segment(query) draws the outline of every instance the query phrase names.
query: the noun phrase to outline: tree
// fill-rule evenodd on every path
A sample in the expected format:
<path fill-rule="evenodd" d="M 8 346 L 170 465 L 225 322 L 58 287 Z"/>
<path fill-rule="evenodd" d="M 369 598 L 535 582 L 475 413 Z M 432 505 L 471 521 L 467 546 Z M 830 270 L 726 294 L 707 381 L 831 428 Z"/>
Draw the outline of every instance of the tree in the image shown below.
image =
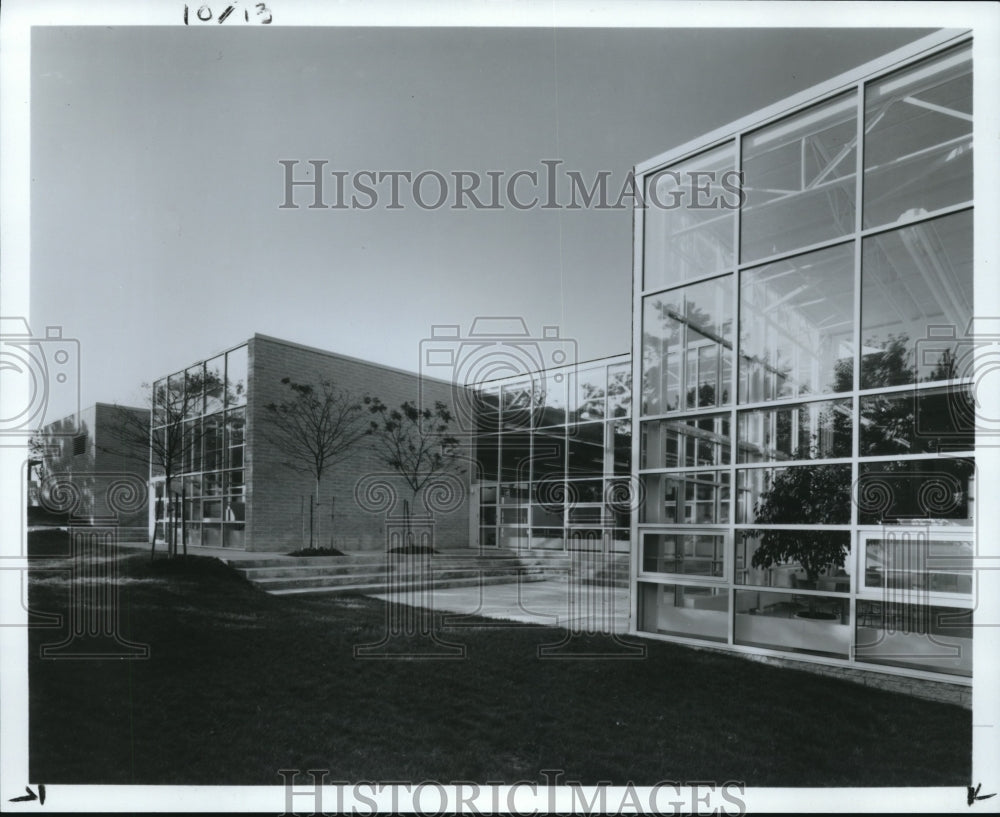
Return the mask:
<path fill-rule="evenodd" d="M 114 449 L 102 445 L 100 449 L 140 463 L 163 474 L 164 479 L 164 537 L 168 556 L 177 556 L 176 505 L 173 489 L 174 478 L 183 471 L 183 459 L 186 450 L 199 442 L 199 438 L 185 433 L 185 421 L 202 415 L 206 395 L 221 395 L 224 386 L 217 374 L 209 373 L 176 375 L 159 381 L 155 384 L 143 383 L 142 387 L 148 394 L 149 414 L 139 413 L 127 406 L 115 406 L 114 434 L 119 447 Z M 155 527 L 151 537 L 151 555 L 155 555 Z M 185 557 L 187 555 L 186 538 L 182 536 Z"/>
<path fill-rule="evenodd" d="M 296 383 L 286 376 L 280 382 L 288 388 L 289 396 L 281 402 L 271 402 L 265 406 L 268 427 L 263 434 L 286 454 L 285 465 L 293 470 L 310 474 L 315 481 L 315 505 L 321 505 L 321 482 L 324 474 L 334 465 L 345 458 L 349 451 L 367 432 L 363 405 L 356 397 L 325 380 L 316 385 Z M 310 506 L 310 548 L 314 548 L 313 502 L 311 497 Z"/>
<path fill-rule="evenodd" d="M 391 409 L 376 397 L 366 397 L 364 401 L 375 418 L 370 423 L 368 433 L 372 438 L 372 448 L 378 460 L 401 476 L 411 491 L 413 505 L 422 491 L 441 474 L 462 472 L 457 449 L 459 440 L 451 433 L 452 415 L 445 403 L 437 401 L 433 408 L 419 408 L 411 401 L 403 402 L 398 409 Z M 409 502 L 404 501 L 408 544 L 410 539 L 409 524 Z"/>

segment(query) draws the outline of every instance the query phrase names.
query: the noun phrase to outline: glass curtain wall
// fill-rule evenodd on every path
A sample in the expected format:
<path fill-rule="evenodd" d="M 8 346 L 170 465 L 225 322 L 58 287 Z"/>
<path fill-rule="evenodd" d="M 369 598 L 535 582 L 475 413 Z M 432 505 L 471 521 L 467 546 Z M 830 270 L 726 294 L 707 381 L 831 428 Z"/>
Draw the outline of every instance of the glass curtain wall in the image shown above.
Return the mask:
<path fill-rule="evenodd" d="M 639 413 L 634 422 L 642 500 L 635 523 L 637 631 L 831 662 L 957 677 L 971 676 L 975 483 L 970 324 L 973 315 L 972 106 L 971 42 L 965 41 L 839 89 L 770 121 L 753 124 L 700 151 L 645 171 L 635 349 Z M 744 199 L 730 208 L 661 207 L 681 180 L 695 176 L 707 195 L 726 171 L 742 173 Z"/>
<path fill-rule="evenodd" d="M 152 415 L 152 483 L 155 505 L 153 514 L 156 540 L 162 543 L 171 532 L 178 545 L 245 548 L 246 477 L 244 463 L 247 386 L 247 346 L 241 346 L 157 381 L 154 385 L 154 407 Z M 170 469 L 170 486 L 165 477 Z"/>
<path fill-rule="evenodd" d="M 631 466 L 631 367 L 627 355 L 616 358 L 551 369 L 484 385 L 480 392 L 479 434 L 477 440 L 477 476 L 480 497 L 479 518 L 481 546 L 549 550 L 605 550 L 628 553 L 632 497 L 629 485 Z"/>

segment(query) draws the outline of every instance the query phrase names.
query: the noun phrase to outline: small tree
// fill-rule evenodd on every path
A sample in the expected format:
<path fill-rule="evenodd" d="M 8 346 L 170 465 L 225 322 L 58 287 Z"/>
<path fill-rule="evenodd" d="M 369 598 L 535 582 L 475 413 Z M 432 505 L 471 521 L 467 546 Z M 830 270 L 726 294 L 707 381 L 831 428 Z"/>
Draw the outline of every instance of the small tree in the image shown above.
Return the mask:
<path fill-rule="evenodd" d="M 391 409 L 376 397 L 366 397 L 365 402 L 374 418 L 370 423 L 368 433 L 372 438 L 372 447 L 377 459 L 401 476 L 411 491 L 411 500 L 414 505 L 420 493 L 439 475 L 446 473 L 461 473 L 460 460 L 457 452 L 458 438 L 453 435 L 451 429 L 453 417 L 445 403 L 437 401 L 433 408 L 419 408 L 411 401 L 403 402 L 398 409 Z M 407 542 L 410 542 L 409 517 L 410 502 L 403 500 Z"/>
<path fill-rule="evenodd" d="M 280 381 L 289 391 L 288 397 L 280 402 L 271 402 L 265 406 L 268 427 L 263 434 L 286 454 L 285 465 L 293 470 L 310 474 L 315 481 L 315 505 L 320 505 L 321 482 L 324 474 L 335 464 L 344 459 L 351 448 L 367 433 L 363 406 L 356 397 L 324 380 L 317 385 L 299 384 L 286 377 Z M 311 499 L 310 506 L 310 548 L 314 548 L 313 503 Z"/>
<path fill-rule="evenodd" d="M 101 446 L 101 450 L 116 454 L 161 472 L 164 477 L 164 498 L 167 508 L 173 508 L 173 480 L 183 469 L 184 447 L 192 445 L 197 441 L 184 438 L 184 420 L 201 415 L 206 393 L 220 393 L 223 386 L 216 375 L 210 373 L 166 378 L 153 385 L 144 382 L 141 387 L 148 393 L 149 415 L 138 413 L 128 406 L 115 406 L 113 432 L 118 447 Z M 168 519 L 164 519 L 164 536 L 168 557 L 177 555 L 176 526 Z M 151 537 L 151 555 L 155 555 L 155 527 Z M 183 546 L 186 554 L 186 538 Z"/>

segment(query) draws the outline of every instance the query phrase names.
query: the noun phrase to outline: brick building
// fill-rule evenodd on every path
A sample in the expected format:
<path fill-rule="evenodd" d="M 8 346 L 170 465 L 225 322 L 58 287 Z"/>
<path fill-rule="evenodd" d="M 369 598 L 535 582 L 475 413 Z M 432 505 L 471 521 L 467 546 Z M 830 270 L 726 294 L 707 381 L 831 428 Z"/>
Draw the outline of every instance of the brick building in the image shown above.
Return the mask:
<path fill-rule="evenodd" d="M 402 480 L 376 458 L 369 438 L 358 440 L 345 459 L 323 474 L 317 505 L 315 477 L 293 467 L 295 461 L 281 446 L 269 424 L 267 405 L 286 401 L 293 395 L 284 380 L 317 387 L 325 380 L 358 399 L 376 397 L 389 407 L 420 399 L 452 404 L 452 385 L 393 368 L 258 334 L 242 344 L 157 381 L 153 388 L 158 400 L 154 407 L 153 435 L 167 434 L 172 410 L 183 431 L 181 453 L 174 465 L 169 498 L 163 463 L 152 462 L 152 488 L 156 501 L 150 514 L 160 542 L 169 524 L 177 529 L 177 542 L 195 546 L 229 547 L 254 551 L 286 551 L 308 546 L 311 533 L 314 546 L 332 546 L 347 550 L 374 550 L 384 548 L 386 514 L 402 514 L 402 501 L 411 495 Z M 471 459 L 457 478 L 458 506 L 434 513 L 434 543 L 437 548 L 467 547 L 470 543 L 468 503 Z M 355 495 L 376 483 L 398 498 L 387 510 Z"/>

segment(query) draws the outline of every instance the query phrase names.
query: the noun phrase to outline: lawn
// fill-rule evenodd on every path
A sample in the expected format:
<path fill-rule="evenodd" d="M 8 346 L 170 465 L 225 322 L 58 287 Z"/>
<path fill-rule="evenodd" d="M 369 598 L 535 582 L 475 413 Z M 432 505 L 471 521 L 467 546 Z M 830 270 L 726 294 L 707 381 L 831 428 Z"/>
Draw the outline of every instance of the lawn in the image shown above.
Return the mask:
<path fill-rule="evenodd" d="M 385 631 L 386 604 L 374 599 L 344 596 L 270 596 L 248 584 L 219 562 L 201 558 L 150 563 L 148 555 L 135 551 L 120 560 L 120 617 L 124 637 L 150 645 L 149 660 L 55 660 L 38 658 L 40 645 L 62 639 L 59 629 L 31 629 L 30 675 L 31 779 L 48 783 L 279 785 L 278 769 L 330 769 L 330 780 L 544 781 L 540 770 L 561 769 L 569 782 L 649 785 L 662 780 L 744 781 L 751 786 L 965 786 L 970 779 L 971 713 L 963 709 L 870 689 L 842 681 L 650 640 L 645 660 L 538 659 L 535 648 L 559 640 L 559 630 L 526 625 L 466 627 L 442 631 L 447 640 L 466 645 L 466 658 L 451 661 L 354 659 L 354 645 L 377 641 Z M 69 584 L 64 579 L 39 573 L 29 587 L 30 606 L 41 613 L 67 610 Z"/>

